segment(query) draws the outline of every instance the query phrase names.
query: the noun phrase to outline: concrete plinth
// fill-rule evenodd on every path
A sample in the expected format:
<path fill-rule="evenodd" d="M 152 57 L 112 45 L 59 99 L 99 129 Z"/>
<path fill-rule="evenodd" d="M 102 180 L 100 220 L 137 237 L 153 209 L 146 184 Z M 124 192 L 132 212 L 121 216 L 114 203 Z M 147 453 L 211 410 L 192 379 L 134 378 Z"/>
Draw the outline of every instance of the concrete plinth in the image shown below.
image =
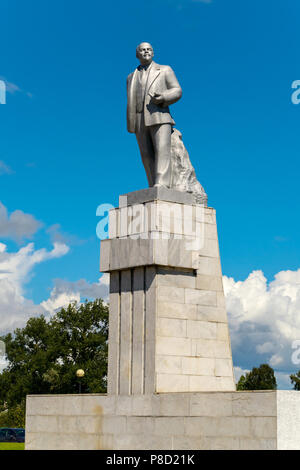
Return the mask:
<path fill-rule="evenodd" d="M 214 392 L 159 394 L 132 396 L 112 395 L 69 395 L 27 396 L 26 438 L 26 450 L 46 449 L 88 449 L 92 450 L 103 449 L 121 450 L 120 449 L 190 450 L 238 449 L 245 450 L 300 449 L 300 393 L 292 391 L 262 391 L 258 392 Z"/>

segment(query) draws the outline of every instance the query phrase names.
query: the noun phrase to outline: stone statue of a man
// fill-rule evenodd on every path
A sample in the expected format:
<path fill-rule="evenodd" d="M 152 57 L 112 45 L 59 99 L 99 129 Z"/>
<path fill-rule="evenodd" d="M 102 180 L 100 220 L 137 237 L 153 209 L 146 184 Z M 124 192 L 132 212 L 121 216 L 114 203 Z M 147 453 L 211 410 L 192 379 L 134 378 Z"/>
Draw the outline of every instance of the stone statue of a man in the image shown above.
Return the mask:
<path fill-rule="evenodd" d="M 139 60 L 140 64 L 133 73 L 130 74 L 127 79 L 127 94 L 128 98 L 127 113 L 127 127 L 129 132 L 135 133 L 150 187 L 155 186 L 162 186 L 170 188 L 172 184 L 171 151 L 171 141 L 172 127 L 175 123 L 170 114 L 168 106 L 181 99 L 182 91 L 177 79 L 173 71 L 169 66 L 156 64 L 153 60 L 154 53 L 152 46 L 148 43 L 144 42 L 139 45 L 136 50 L 136 56 Z"/>

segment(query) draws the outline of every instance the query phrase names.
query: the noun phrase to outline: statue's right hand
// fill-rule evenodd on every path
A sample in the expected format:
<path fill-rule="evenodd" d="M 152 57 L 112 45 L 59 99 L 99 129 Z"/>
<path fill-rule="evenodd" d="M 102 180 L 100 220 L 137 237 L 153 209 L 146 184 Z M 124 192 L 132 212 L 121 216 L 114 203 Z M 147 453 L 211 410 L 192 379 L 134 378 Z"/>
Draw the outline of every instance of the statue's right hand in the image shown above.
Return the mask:
<path fill-rule="evenodd" d="M 162 94 L 155 93 L 155 94 L 156 95 L 152 96 L 152 101 L 155 103 L 153 104 L 159 105 L 163 104 L 164 100 L 164 98 Z"/>

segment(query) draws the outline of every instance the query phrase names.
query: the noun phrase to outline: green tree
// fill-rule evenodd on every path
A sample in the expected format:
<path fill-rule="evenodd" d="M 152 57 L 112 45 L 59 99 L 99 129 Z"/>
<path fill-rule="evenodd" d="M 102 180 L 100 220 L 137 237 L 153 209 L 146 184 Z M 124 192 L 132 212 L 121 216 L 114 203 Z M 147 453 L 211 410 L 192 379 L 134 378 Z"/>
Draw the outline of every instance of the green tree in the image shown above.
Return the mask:
<path fill-rule="evenodd" d="M 1 339 L 5 342 L 8 365 L 0 375 L 0 408 L 2 418 L 17 413 L 18 406 L 24 409 L 26 394 L 71 393 L 78 393 L 78 380 L 76 376 L 76 369 L 82 369 L 86 372 L 81 381 L 83 393 L 104 393 L 106 389 L 107 360 L 108 320 L 108 308 L 100 298 L 92 302 L 86 302 L 82 304 L 72 303 L 65 309 L 63 308 L 47 322 L 43 316 L 30 318 L 24 328 L 16 330 L 13 335 L 9 334 Z"/>
<path fill-rule="evenodd" d="M 252 371 L 241 376 L 239 381 L 237 385 L 237 390 L 274 390 L 277 388 L 277 384 L 273 369 L 267 364 L 262 364 L 257 368 L 253 367 Z"/>
<path fill-rule="evenodd" d="M 25 427 L 25 403 L 23 400 L 23 402 L 8 409 L 4 407 L 3 408 L 2 412 L 0 412 L 0 428 L 3 427 L 9 427 L 20 428 Z"/>
<path fill-rule="evenodd" d="M 293 386 L 294 390 L 300 391 L 300 371 L 299 371 L 295 374 L 291 374 L 290 376 L 291 382 Z"/>

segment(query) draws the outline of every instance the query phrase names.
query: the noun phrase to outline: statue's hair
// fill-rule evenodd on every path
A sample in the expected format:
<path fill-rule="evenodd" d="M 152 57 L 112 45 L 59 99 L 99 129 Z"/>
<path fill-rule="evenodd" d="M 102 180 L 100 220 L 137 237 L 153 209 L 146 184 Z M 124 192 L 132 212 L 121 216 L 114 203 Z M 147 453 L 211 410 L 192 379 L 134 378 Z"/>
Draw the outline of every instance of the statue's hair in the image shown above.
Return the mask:
<path fill-rule="evenodd" d="M 137 55 L 138 54 L 140 45 L 146 43 L 150 45 L 152 49 L 152 50 L 154 53 L 152 45 L 149 43 L 145 42 L 141 42 L 136 48 L 136 57 Z"/>

